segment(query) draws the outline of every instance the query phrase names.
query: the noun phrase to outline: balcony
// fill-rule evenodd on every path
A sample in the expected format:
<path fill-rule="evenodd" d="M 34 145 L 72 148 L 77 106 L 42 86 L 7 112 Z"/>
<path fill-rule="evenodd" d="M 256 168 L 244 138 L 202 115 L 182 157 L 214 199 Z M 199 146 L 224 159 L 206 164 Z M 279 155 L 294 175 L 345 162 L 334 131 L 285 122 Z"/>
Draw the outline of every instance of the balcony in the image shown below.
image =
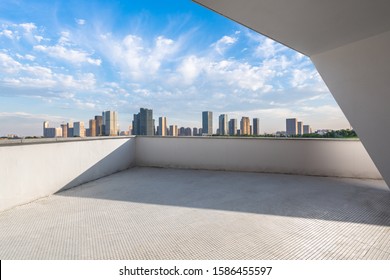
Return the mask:
<path fill-rule="evenodd" d="M 2 175 L 0 179 L 0 259 L 390 259 L 390 192 L 359 140 L 210 138 L 206 137 L 137 137 L 124 138 L 64 139 L 18 143 L 4 143 L 0 145 Z"/>

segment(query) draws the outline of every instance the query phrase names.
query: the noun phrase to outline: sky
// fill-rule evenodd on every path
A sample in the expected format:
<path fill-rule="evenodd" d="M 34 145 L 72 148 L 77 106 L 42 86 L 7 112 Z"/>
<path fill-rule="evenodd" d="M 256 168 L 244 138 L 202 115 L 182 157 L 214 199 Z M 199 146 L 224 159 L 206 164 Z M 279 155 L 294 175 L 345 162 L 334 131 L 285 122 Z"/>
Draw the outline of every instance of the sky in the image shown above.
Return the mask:
<path fill-rule="evenodd" d="M 62 123 L 73 121 L 83 121 L 87 124 L 88 120 L 106 110 L 118 111 L 121 130 L 127 130 L 135 113 L 142 107 L 152 109 L 154 117 L 166 116 L 168 125 L 175 124 L 179 126 L 201 127 L 201 111 L 213 111 L 215 130 L 219 114 L 228 114 L 228 118 L 255 117 L 260 118 L 261 132 L 272 133 L 279 130 L 285 130 L 285 119 L 294 117 L 315 129 L 338 129 L 351 127 L 308 57 L 304 56 L 245 27 L 188 0 L 109 0 L 105 1 L 57 0 L 1 0 L 0 5 L 0 135 L 15 134 L 21 136 L 42 135 L 42 122 L 48 119 L 51 127 L 57 127 Z"/>

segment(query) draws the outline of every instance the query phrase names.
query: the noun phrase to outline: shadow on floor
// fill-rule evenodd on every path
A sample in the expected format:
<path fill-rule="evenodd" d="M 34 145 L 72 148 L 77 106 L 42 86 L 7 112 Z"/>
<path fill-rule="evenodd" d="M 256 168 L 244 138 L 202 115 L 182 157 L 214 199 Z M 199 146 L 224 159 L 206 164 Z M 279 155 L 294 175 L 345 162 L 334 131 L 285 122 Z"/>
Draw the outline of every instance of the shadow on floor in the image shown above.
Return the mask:
<path fill-rule="evenodd" d="M 378 225 L 390 226 L 390 192 L 384 181 L 374 180 L 346 179 L 292 175 L 234 172 L 148 168 L 137 167 L 93 181 L 75 188 L 57 193 L 58 196 L 63 196 L 110 200 L 173 206 L 210 209 L 282 216 L 296 217 Z"/>

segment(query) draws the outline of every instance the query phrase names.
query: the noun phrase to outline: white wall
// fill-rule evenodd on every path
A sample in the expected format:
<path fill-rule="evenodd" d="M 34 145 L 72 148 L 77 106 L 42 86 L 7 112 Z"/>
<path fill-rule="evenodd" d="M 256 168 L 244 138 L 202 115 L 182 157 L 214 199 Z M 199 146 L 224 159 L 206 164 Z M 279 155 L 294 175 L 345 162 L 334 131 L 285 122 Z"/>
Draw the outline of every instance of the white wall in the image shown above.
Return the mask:
<path fill-rule="evenodd" d="M 91 140 L 66 141 L 46 140 L 41 143 L 30 144 L 0 145 L 0 211 L 43 197 L 50 195 L 64 188 L 70 188 L 81 184 L 128 168 L 135 164 L 135 138 L 102 138 Z M 31 140 L 27 142 L 35 143 Z"/>
<path fill-rule="evenodd" d="M 204 169 L 265 172 L 311 175 L 379 179 L 382 177 L 359 140 L 333 140 L 311 139 L 273 139 L 251 138 L 183 137 L 136 137 L 136 166 L 148 166 Z"/>
<path fill-rule="evenodd" d="M 390 131 L 390 116 L 389 112 L 390 96 L 390 57 L 389 53 L 390 47 L 390 31 L 382 34 L 375 36 L 322 53 L 311 57 L 319 72 L 323 78 L 343 112 L 359 136 L 367 150 L 389 186 L 390 186 L 390 151 L 389 147 Z"/>

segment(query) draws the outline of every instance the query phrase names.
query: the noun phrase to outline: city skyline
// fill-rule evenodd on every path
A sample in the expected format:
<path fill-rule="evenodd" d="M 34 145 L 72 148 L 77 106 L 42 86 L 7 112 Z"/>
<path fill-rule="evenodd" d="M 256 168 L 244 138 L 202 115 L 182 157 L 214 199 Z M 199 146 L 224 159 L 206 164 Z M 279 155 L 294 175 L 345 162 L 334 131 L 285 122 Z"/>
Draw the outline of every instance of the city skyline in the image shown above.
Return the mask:
<path fill-rule="evenodd" d="M 153 109 L 147 108 L 140 108 L 138 113 L 134 114 L 132 124 L 127 130 L 121 130 L 118 124 L 119 117 L 117 111 L 103 111 L 101 116 L 95 114 L 94 118 L 89 120 L 89 127 L 87 128 L 82 121 L 61 124 L 60 127 L 50 127 L 48 119 L 44 121 L 42 134 L 44 138 L 69 137 L 81 137 L 114 136 L 144 135 L 153 136 L 255 136 L 268 136 L 272 135 L 278 137 L 302 136 L 313 133 L 312 127 L 308 124 L 296 118 L 287 118 L 285 121 L 286 125 L 284 130 L 272 132 L 262 131 L 260 123 L 260 118 L 253 118 L 251 123 L 250 117 L 242 116 L 238 126 L 238 120 L 234 118 L 229 118 L 227 114 L 222 114 L 218 116 L 218 126 L 215 130 L 211 124 L 214 120 L 212 111 L 201 111 L 201 118 L 202 127 L 181 127 L 176 124 L 170 124 L 167 120 L 167 116 L 156 117 L 157 121 L 153 116 Z M 318 129 L 314 134 L 322 135 L 335 130 L 324 129 Z M 7 138 L 15 138 L 17 135 L 12 134 Z"/>
<path fill-rule="evenodd" d="M 0 23 L 0 135 L 15 134 L 22 136 L 39 135 L 43 121 L 50 118 L 52 125 L 59 126 L 64 122 L 80 120 L 87 124 L 90 115 L 97 111 L 115 110 L 122 116 L 127 116 L 142 107 L 155 109 L 155 115 L 169 115 L 173 123 L 189 127 L 199 127 L 198 112 L 204 110 L 213 111 L 215 115 L 226 114 L 231 118 L 246 116 L 251 119 L 259 117 L 263 120 L 265 131 L 272 132 L 284 129 L 284 119 L 292 116 L 309 121 L 314 128 L 325 128 L 336 129 L 350 126 L 309 59 L 302 55 L 206 9 L 190 1 L 167 1 L 162 4 L 155 1 L 120 1 L 113 3 L 69 1 L 58 1 L 54 3 L 43 1 L 2 1 Z M 120 119 L 120 127 L 125 128 L 132 124 L 131 116 Z M 213 119 L 213 128 L 218 127 L 218 120 Z"/>

